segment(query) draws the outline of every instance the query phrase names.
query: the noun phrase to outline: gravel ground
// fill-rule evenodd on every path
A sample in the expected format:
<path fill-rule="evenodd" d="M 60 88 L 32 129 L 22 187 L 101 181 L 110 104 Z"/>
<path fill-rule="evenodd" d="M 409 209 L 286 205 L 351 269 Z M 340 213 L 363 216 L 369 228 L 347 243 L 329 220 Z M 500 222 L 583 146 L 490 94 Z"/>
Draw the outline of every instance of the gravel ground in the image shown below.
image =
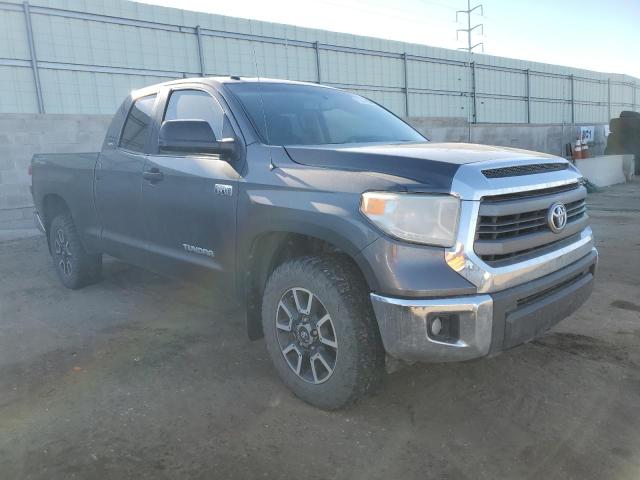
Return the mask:
<path fill-rule="evenodd" d="M 638 479 L 640 474 L 640 185 L 636 182 L 591 195 L 589 202 L 601 257 L 595 293 L 585 306 L 542 338 L 493 358 L 458 364 L 412 366 L 387 377 L 380 392 L 348 410 L 328 414 L 298 401 L 279 381 L 268 360 L 264 343 L 247 341 L 240 316 L 206 291 L 159 277 L 111 259 L 106 260 L 104 282 L 78 291 L 66 291 L 56 279 L 42 236 L 0 241 L 0 479 L 143 479 L 280 478 L 419 479 L 431 478 L 478 479 L 515 478 Z"/>

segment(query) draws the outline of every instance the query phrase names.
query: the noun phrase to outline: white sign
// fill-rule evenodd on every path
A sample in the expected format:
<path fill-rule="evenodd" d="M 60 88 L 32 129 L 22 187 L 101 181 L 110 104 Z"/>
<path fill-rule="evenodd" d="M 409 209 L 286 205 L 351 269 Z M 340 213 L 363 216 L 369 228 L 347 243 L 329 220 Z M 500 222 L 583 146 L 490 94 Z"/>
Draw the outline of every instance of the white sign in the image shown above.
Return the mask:
<path fill-rule="evenodd" d="M 595 137 L 595 127 L 593 126 L 582 126 L 581 129 L 581 135 L 580 137 L 582 141 L 586 141 L 587 143 L 592 142 L 594 141 Z"/>

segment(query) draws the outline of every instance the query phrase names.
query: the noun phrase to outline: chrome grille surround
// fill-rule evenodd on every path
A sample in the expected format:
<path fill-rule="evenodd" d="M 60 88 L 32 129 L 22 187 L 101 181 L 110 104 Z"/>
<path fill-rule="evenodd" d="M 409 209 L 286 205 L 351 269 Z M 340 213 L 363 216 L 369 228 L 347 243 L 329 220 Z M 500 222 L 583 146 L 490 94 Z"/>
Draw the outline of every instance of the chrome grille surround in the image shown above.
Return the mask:
<path fill-rule="evenodd" d="M 569 265 L 595 250 L 592 232 L 585 219 L 578 232 L 565 237 L 565 241 L 559 241 L 557 246 L 547 243 L 540 252 L 526 255 L 506 264 L 487 262 L 474 251 L 480 215 L 481 199 L 499 196 L 509 196 L 517 200 L 523 197 L 536 197 L 541 190 L 552 189 L 570 191 L 581 189 L 581 173 L 571 165 L 566 169 L 518 177 L 504 177 L 488 179 L 482 173 L 483 169 L 532 164 L 532 159 L 523 159 L 483 162 L 461 165 L 452 184 L 452 193 L 461 198 L 461 215 L 456 243 L 453 247 L 445 250 L 445 259 L 450 267 L 477 287 L 479 293 L 488 293 L 498 291 L 542 277 Z M 557 157 L 549 156 L 542 159 L 536 158 L 535 163 L 547 161 L 552 164 L 562 160 Z"/>

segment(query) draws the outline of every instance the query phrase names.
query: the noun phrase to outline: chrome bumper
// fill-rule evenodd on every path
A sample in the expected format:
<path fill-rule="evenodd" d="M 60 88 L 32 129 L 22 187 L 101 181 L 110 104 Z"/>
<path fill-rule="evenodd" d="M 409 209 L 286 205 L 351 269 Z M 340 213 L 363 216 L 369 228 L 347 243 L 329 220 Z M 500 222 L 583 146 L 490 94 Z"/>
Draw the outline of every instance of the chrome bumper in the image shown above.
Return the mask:
<path fill-rule="evenodd" d="M 393 357 L 410 362 L 450 362 L 474 359 L 498 352 L 526 342 L 540 335 L 577 309 L 590 296 L 597 264 L 597 251 L 593 248 L 587 255 L 567 267 L 541 278 L 496 293 L 435 299 L 402 299 L 385 297 L 374 293 L 370 295 L 385 350 Z M 456 326 L 454 335 L 443 340 L 433 333 L 431 325 L 436 317 L 454 319 Z"/>
<path fill-rule="evenodd" d="M 372 293 L 371 298 L 386 352 L 393 357 L 410 362 L 420 361 L 433 362 L 463 361 L 487 355 L 491 346 L 492 334 L 493 300 L 489 295 L 482 295 L 440 299 L 406 300 L 385 297 Z M 456 314 L 459 319 L 459 338 L 454 342 L 448 343 L 437 340 L 429 331 L 429 322 L 439 314 Z"/>

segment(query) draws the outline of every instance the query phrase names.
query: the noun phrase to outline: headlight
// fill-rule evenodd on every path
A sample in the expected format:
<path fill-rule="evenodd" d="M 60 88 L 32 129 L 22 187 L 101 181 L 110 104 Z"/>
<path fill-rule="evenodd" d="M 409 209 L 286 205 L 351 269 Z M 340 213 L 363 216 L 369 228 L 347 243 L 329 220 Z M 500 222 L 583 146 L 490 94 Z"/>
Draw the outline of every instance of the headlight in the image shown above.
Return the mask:
<path fill-rule="evenodd" d="M 365 216 L 386 233 L 397 238 L 412 242 L 447 247 L 454 246 L 458 224 L 460 205 L 459 199 L 450 195 L 439 195 L 383 192 L 366 192 L 362 195 L 360 209 Z"/>

